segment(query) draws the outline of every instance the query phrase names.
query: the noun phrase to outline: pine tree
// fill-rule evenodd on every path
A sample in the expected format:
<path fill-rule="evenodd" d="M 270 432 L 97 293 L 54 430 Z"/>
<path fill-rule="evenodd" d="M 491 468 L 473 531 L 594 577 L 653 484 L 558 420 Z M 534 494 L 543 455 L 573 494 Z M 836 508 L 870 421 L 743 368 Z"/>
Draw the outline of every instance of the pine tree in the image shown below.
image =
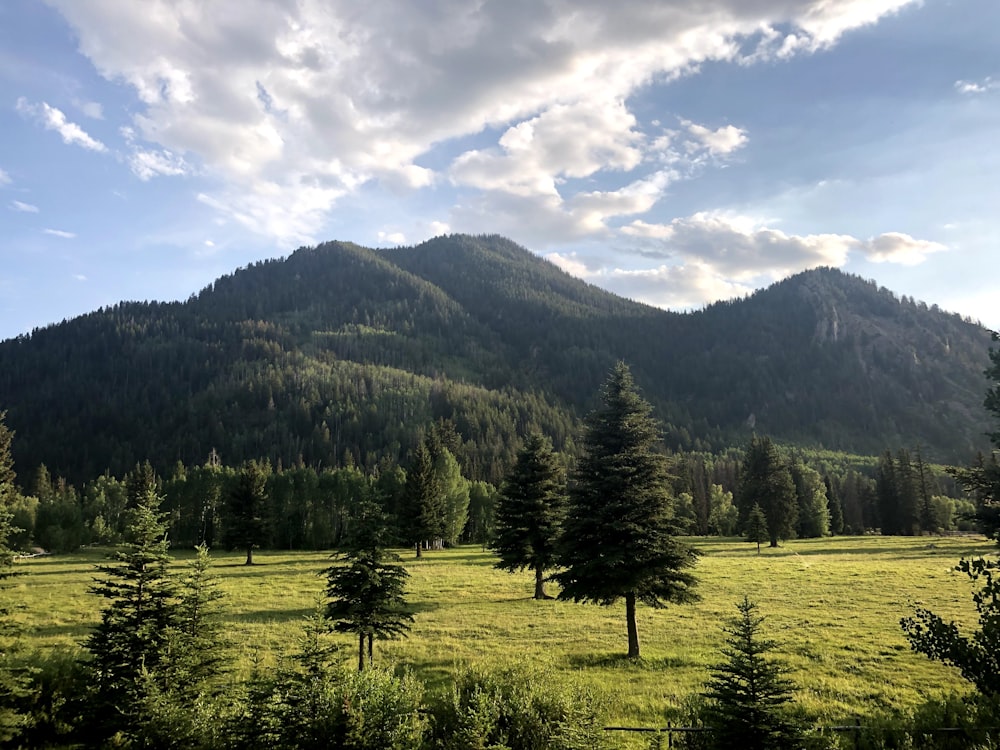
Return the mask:
<path fill-rule="evenodd" d="M 268 499 L 267 490 L 267 481 L 271 471 L 270 462 L 250 461 L 243 465 L 234 485 L 229 492 L 227 508 L 229 512 L 226 528 L 226 538 L 229 545 L 234 548 L 246 549 L 246 565 L 253 565 L 253 550 L 263 542 L 266 530 L 265 517 Z"/>
<path fill-rule="evenodd" d="M 660 434 L 649 405 L 638 393 L 627 365 L 618 362 L 602 390 L 602 407 L 587 415 L 582 454 L 575 469 L 560 546 L 560 562 L 566 569 L 553 577 L 563 586 L 558 598 L 609 605 L 625 598 L 628 635 L 628 657 L 640 657 L 636 618 L 636 604 L 639 600 L 653 607 L 696 600 L 694 590 L 697 580 L 688 570 L 696 562 L 696 551 L 674 538 L 665 456 L 656 449 Z"/>
<path fill-rule="evenodd" d="M 746 536 L 747 542 L 757 543 L 757 554 L 760 555 L 760 544 L 765 541 L 769 541 L 769 535 L 766 517 L 759 504 L 755 503 L 747 519 L 746 528 Z"/>
<path fill-rule="evenodd" d="M 417 558 L 422 557 L 422 547 L 443 538 L 445 532 L 446 518 L 443 497 L 431 453 L 423 441 L 415 450 L 411 464 L 407 472 L 403 495 L 403 509 L 401 533 L 406 542 L 415 546 Z"/>
<path fill-rule="evenodd" d="M 753 506 L 757 503 L 765 513 L 770 537 L 770 547 L 777 547 L 780 539 L 793 538 L 797 517 L 797 500 L 794 483 L 788 468 L 777 449 L 768 437 L 753 436 L 743 460 L 737 494 L 738 505 L 744 522 Z"/>
<path fill-rule="evenodd" d="M 379 508 L 369 501 L 363 501 L 358 508 L 354 527 L 348 538 L 347 548 L 342 555 L 334 555 L 342 561 L 325 570 L 327 603 L 325 617 L 335 623 L 336 631 L 356 633 L 359 640 L 358 662 L 359 670 L 364 669 L 366 640 L 368 664 L 373 661 L 373 640 L 397 637 L 408 632 L 414 619 L 405 599 L 405 584 L 409 574 L 403 566 L 398 564 L 399 557 L 387 549 L 388 521 Z"/>
<path fill-rule="evenodd" d="M 548 439 L 535 432 L 528 439 L 518 454 L 517 461 L 506 477 L 499 498 L 496 520 L 496 536 L 493 547 L 501 559 L 495 564 L 497 568 L 513 572 L 528 568 L 535 572 L 535 587 L 534 598 L 538 600 L 550 598 L 544 591 L 545 572 L 556 566 L 558 536 L 566 506 L 564 473 Z"/>
<path fill-rule="evenodd" d="M 86 640 L 85 646 L 90 653 L 97 702 L 95 716 L 100 724 L 110 731 L 135 729 L 144 692 L 143 684 L 148 675 L 159 676 L 167 652 L 165 648 L 170 632 L 178 625 L 177 587 L 168 570 L 170 560 L 163 516 L 159 511 L 161 498 L 150 490 L 129 513 L 125 547 L 113 556 L 114 563 L 96 566 L 102 578 L 96 579 L 90 591 L 108 600 L 99 624 Z"/>
<path fill-rule="evenodd" d="M 703 694 L 709 702 L 704 710 L 705 723 L 712 729 L 713 746 L 721 749 L 738 748 L 742 750 L 779 750 L 799 747 L 800 729 L 782 713 L 782 707 L 791 702 L 793 686 L 785 676 L 787 668 L 768 659 L 767 654 L 775 648 L 775 642 L 761 638 L 760 633 L 764 618 L 756 614 L 756 605 L 745 597 L 737 606 L 739 614 L 722 628 L 728 635 L 723 653 L 726 660 L 710 668 L 711 677 Z"/>

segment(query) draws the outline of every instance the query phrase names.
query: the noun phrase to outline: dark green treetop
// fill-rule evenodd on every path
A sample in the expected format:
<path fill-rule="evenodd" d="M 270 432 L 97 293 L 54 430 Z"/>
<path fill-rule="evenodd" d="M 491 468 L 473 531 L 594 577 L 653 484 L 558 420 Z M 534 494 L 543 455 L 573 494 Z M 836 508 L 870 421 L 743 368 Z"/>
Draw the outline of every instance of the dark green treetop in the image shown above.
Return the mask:
<path fill-rule="evenodd" d="M 619 361 L 602 389 L 603 405 L 588 416 L 582 442 L 583 452 L 574 472 L 561 542 L 560 562 L 566 569 L 554 576 L 562 587 L 559 598 L 609 605 L 625 597 L 629 644 L 628 657 L 639 658 L 639 645 L 635 619 L 635 605 L 638 600 L 655 607 L 695 600 L 696 579 L 688 570 L 696 562 L 696 552 L 673 536 L 666 458 L 658 449 L 659 433 L 649 405 L 638 393 L 629 368 Z"/>
<path fill-rule="evenodd" d="M 388 519 L 374 503 L 366 500 L 359 504 L 353 528 L 348 536 L 345 550 L 336 556 L 338 562 L 325 571 L 327 579 L 325 618 L 334 622 L 334 630 L 357 634 L 359 641 L 358 664 L 359 670 L 365 667 L 365 643 L 367 638 L 368 664 L 372 662 L 373 640 L 397 637 L 407 633 L 413 620 L 413 615 L 405 600 L 405 585 L 409 575 L 406 569 L 398 563 L 399 557 L 387 548 L 390 530 Z"/>
<path fill-rule="evenodd" d="M 552 448 L 551 441 L 539 433 L 532 433 L 518 454 L 516 463 L 508 473 L 502 486 L 496 513 L 496 535 L 492 546 L 500 558 L 495 567 L 512 572 L 528 568 L 535 572 L 535 599 L 549 598 L 544 592 L 544 573 L 557 565 L 557 543 L 566 505 L 565 472 Z"/>
<path fill-rule="evenodd" d="M 755 435 L 751 440 L 744 457 L 736 496 L 739 509 L 744 522 L 754 505 L 758 504 L 764 512 L 770 536 L 770 547 L 777 547 L 779 539 L 788 539 L 794 536 L 798 508 L 794 482 L 787 465 L 777 448 L 768 437 Z"/>
<path fill-rule="evenodd" d="M 781 709 L 792 700 L 793 685 L 785 676 L 788 668 L 768 658 L 768 653 L 774 649 L 776 643 L 761 637 L 761 628 L 764 618 L 757 614 L 757 605 L 745 597 L 737 604 L 738 614 L 722 628 L 728 636 L 722 653 L 726 660 L 710 668 L 711 677 L 703 694 L 709 701 L 704 712 L 705 723 L 712 729 L 712 747 L 752 750 L 776 750 L 801 747 L 799 730 Z"/>

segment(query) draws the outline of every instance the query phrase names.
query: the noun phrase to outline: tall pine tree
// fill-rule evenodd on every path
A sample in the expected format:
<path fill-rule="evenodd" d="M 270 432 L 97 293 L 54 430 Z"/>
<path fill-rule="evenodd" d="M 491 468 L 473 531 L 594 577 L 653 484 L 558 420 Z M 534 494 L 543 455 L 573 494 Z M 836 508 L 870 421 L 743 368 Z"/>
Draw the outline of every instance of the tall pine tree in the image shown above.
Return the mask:
<path fill-rule="evenodd" d="M 648 403 L 638 394 L 629 368 L 619 361 L 602 389 L 602 406 L 588 415 L 582 443 L 583 454 L 576 465 L 561 542 L 560 560 L 565 569 L 553 577 L 563 586 L 559 598 L 609 605 L 625 598 L 628 636 L 628 657 L 637 659 L 640 655 L 635 606 L 640 601 L 654 607 L 695 600 L 696 579 L 688 570 L 696 561 L 696 551 L 674 538 L 665 456 L 658 450 L 659 431 Z"/>
<path fill-rule="evenodd" d="M 554 452 L 550 440 L 535 432 L 528 439 L 518 454 L 517 461 L 506 477 L 501 490 L 496 517 L 496 535 L 493 546 L 500 558 L 495 567 L 513 572 L 528 568 L 535 573 L 534 599 L 548 599 L 544 589 L 545 573 L 556 566 L 558 537 L 566 505 L 564 472 Z"/>

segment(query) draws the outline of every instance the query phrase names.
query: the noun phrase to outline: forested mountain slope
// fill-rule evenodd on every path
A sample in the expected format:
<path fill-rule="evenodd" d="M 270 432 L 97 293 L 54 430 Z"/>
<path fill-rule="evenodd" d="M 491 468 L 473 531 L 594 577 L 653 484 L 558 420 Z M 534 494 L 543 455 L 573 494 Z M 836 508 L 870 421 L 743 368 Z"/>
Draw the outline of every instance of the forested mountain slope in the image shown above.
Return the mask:
<path fill-rule="evenodd" d="M 671 313 L 632 302 L 587 285 L 502 237 L 449 236 L 414 247 L 376 251 L 337 241 L 299 250 L 286 259 L 259 263 L 224 277 L 184 303 L 123 303 L 0 344 L 0 406 L 17 435 L 14 455 L 24 477 L 40 463 L 76 482 L 108 470 L 118 475 L 145 457 L 161 468 L 202 462 L 213 448 L 230 464 L 252 457 L 317 465 L 402 461 L 431 420 L 453 418 L 464 441 L 460 457 L 473 477 L 497 480 L 523 432 L 532 424 L 553 435 L 557 449 L 570 449 L 579 416 L 593 405 L 597 389 L 616 359 L 625 359 L 665 425 L 669 448 L 717 448 L 746 439 L 753 427 L 787 442 L 874 453 L 887 447 L 920 445 L 930 458 L 961 461 L 986 444 L 981 406 L 989 336 L 985 329 L 828 268 L 799 274 L 754 295 L 689 314 Z"/>

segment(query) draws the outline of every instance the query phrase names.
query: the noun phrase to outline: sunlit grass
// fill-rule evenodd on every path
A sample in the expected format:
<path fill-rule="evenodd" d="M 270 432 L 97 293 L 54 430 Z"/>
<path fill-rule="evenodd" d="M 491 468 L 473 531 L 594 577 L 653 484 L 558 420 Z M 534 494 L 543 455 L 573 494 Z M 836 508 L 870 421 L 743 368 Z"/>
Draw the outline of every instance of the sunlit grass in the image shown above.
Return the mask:
<path fill-rule="evenodd" d="M 767 636 L 779 642 L 778 654 L 790 667 L 801 707 L 820 721 L 836 722 L 890 707 L 909 708 L 927 698 L 966 688 L 954 671 L 911 652 L 897 622 L 919 605 L 966 624 L 975 621 L 968 578 L 952 569 L 962 555 L 991 554 L 993 547 L 982 538 L 847 538 L 793 541 L 757 556 L 755 546 L 734 540 L 695 539 L 703 555 L 697 567 L 702 602 L 659 610 L 640 607 L 638 623 L 643 660 L 627 662 L 624 605 L 608 607 L 531 599 L 531 575 L 512 575 L 493 569 L 493 556 L 474 547 L 428 553 L 418 561 L 409 550 L 400 552 L 411 574 L 409 598 L 417 613 L 410 638 L 376 645 L 376 659 L 412 668 L 433 690 L 442 689 L 461 665 L 484 660 L 537 662 L 611 695 L 615 722 L 656 726 L 673 715 L 704 683 L 707 665 L 717 661 L 724 636 L 718 625 L 735 613 L 735 604 L 745 593 L 760 605 Z M 259 564 L 245 568 L 240 553 L 213 554 L 224 596 L 226 631 L 233 644 L 237 670 L 247 670 L 254 653 L 269 661 L 293 651 L 305 617 L 314 611 L 323 591 L 327 553 L 263 553 L 254 555 Z M 81 643 L 97 620 L 102 600 L 86 591 L 106 550 L 89 550 L 76 555 L 19 561 L 13 594 L 24 603 L 16 617 L 25 628 L 25 645 L 42 648 Z M 353 641 L 344 635 L 345 661 L 352 659 Z"/>

